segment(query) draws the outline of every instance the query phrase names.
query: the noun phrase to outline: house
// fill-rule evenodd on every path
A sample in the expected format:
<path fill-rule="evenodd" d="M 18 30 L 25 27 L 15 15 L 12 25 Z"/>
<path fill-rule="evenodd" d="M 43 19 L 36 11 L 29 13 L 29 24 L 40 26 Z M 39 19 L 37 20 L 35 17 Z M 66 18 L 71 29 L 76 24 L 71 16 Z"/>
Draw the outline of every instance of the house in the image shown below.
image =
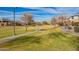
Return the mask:
<path fill-rule="evenodd" d="M 71 16 L 69 20 L 73 21 L 74 22 L 79 22 L 79 15 L 73 15 L 75 16 Z"/>
<path fill-rule="evenodd" d="M 11 20 L 10 22 L 10 20 L 6 18 L 2 18 L 1 20 L 0 18 L 0 26 L 10 26 L 12 22 Z"/>
<path fill-rule="evenodd" d="M 6 18 L 2 18 L 1 20 L 0 18 L 0 26 L 13 26 L 15 24 L 17 26 L 22 26 L 22 22 L 18 21 L 15 21 L 15 22 Z"/>
<path fill-rule="evenodd" d="M 69 20 L 72 22 L 72 25 L 79 25 L 79 14 L 73 16 L 70 16 Z"/>

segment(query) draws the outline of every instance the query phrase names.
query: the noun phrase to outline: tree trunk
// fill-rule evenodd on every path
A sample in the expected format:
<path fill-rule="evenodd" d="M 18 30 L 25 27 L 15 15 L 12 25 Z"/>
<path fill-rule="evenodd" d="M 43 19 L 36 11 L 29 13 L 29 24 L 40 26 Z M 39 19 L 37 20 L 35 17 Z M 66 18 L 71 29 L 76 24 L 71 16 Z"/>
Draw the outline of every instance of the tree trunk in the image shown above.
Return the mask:
<path fill-rule="evenodd" d="M 28 26 L 26 25 L 25 27 L 27 32 L 27 28 Z"/>
<path fill-rule="evenodd" d="M 27 25 L 26 27 L 26 32 L 27 30 Z"/>

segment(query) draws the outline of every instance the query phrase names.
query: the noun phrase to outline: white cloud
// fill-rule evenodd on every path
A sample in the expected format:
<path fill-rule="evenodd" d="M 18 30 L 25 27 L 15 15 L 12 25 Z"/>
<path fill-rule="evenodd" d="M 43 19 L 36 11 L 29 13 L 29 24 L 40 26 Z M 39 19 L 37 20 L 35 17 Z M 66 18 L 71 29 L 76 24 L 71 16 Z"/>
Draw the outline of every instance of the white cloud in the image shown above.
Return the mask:
<path fill-rule="evenodd" d="M 62 11 L 56 10 L 52 8 L 48 8 L 38 7 L 40 8 L 36 7 L 36 8 L 33 7 L 29 9 L 31 9 L 40 10 L 47 13 L 53 14 L 57 13 L 55 14 L 59 13 L 62 13 Z"/>
<path fill-rule="evenodd" d="M 48 13 L 52 13 L 50 14 L 56 13 L 60 13 L 60 12 L 54 9 L 50 8 L 42 8 L 42 10 Z"/>

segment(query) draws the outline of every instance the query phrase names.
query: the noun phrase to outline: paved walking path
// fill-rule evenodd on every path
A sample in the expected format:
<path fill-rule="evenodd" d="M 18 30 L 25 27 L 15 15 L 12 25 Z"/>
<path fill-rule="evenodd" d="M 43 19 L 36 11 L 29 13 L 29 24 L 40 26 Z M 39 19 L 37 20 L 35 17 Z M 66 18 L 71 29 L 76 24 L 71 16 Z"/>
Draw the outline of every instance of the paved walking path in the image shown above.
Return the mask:
<path fill-rule="evenodd" d="M 16 40 L 14 39 L 24 36 L 37 32 L 38 31 L 32 31 L 34 32 L 29 32 L 22 34 L 13 36 L 0 39 L 0 44 L 2 44 L 8 42 L 12 40 Z"/>

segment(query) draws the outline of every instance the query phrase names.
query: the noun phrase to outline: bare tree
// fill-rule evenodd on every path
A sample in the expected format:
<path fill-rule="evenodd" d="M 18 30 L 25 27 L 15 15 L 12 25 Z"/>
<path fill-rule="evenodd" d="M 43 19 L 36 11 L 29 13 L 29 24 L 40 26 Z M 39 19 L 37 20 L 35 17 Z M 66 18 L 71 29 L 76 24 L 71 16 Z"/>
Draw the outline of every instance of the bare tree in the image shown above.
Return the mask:
<path fill-rule="evenodd" d="M 23 14 L 21 20 L 22 18 L 22 22 L 23 20 L 26 28 L 26 32 L 27 31 L 27 27 L 28 25 L 32 20 L 32 15 L 29 13 L 25 13 Z"/>
<path fill-rule="evenodd" d="M 51 20 L 51 24 L 54 25 L 55 25 L 56 21 L 55 17 L 54 16 Z"/>

